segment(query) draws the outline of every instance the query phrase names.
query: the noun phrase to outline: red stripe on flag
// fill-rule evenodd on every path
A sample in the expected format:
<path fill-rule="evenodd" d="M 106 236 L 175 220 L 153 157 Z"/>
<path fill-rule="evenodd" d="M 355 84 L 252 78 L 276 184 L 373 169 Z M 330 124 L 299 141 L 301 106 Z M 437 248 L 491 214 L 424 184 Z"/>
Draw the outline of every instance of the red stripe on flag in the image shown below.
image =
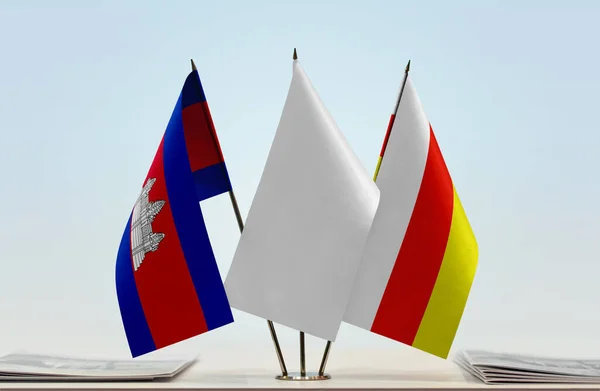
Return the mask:
<path fill-rule="evenodd" d="M 223 157 L 210 112 L 207 102 L 206 101 L 188 106 L 182 110 L 183 125 L 187 150 L 189 158 L 191 170 L 193 172 L 212 165 L 223 162 Z"/>
<path fill-rule="evenodd" d="M 148 197 L 150 202 L 165 201 L 164 205 L 151 224 L 153 232 L 165 234 L 164 238 L 159 242 L 157 251 L 146 253 L 141 265 L 134 273 L 137 288 L 146 319 L 157 349 L 186 339 L 207 331 L 207 326 L 180 243 L 175 224 L 173 220 L 165 181 L 163 161 L 163 140 L 160 145 L 147 177 L 156 179 Z"/>
<path fill-rule="evenodd" d="M 428 155 L 421 185 L 411 219 L 372 326 L 371 331 L 406 344 L 412 344 L 427 306 L 438 275 L 445 251 L 451 225 L 453 206 L 453 184 L 435 137 L 430 125 L 430 138 Z"/>
<path fill-rule="evenodd" d="M 392 114 L 390 118 L 382 147 L 380 154 L 380 157 L 383 157 L 385 150 L 387 146 L 391 131 L 395 118 L 395 114 Z"/>

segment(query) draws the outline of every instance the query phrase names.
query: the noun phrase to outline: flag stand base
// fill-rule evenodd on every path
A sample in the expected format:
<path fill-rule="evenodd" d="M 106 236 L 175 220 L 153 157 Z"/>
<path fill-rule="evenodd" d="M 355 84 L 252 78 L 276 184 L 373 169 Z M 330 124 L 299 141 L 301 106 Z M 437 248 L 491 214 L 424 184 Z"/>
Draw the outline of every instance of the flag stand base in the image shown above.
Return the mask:
<path fill-rule="evenodd" d="M 331 379 L 330 375 L 325 373 L 321 375 L 317 373 L 307 373 L 304 375 L 298 372 L 293 373 L 289 373 L 286 375 L 280 375 L 276 376 L 277 380 L 300 381 L 326 380 Z"/>
<path fill-rule="evenodd" d="M 305 354 L 305 337 L 304 332 L 300 332 L 300 372 L 296 372 L 288 373 L 285 365 L 281 359 L 280 363 L 281 363 L 282 374 L 276 376 L 276 380 L 297 381 L 305 381 L 326 380 L 331 379 L 331 376 L 325 372 L 325 368 L 329 354 L 331 345 L 331 341 L 328 340 L 324 353 L 319 370 L 318 372 L 306 372 Z"/>

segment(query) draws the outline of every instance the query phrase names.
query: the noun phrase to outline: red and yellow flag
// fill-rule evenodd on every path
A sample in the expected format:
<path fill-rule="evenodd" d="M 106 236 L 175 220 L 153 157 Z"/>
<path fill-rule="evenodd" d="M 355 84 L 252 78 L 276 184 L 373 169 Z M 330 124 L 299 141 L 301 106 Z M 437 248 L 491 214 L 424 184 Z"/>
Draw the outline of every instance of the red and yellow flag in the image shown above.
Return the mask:
<path fill-rule="evenodd" d="M 349 305 L 345 317 L 347 322 L 443 358 L 447 357 L 461 319 L 475 274 L 478 260 L 478 248 L 476 240 L 447 168 L 432 128 L 427 119 L 408 74 L 401 101 L 390 121 L 376 173 L 377 183 L 380 190 L 380 202 L 367 242 Z"/>

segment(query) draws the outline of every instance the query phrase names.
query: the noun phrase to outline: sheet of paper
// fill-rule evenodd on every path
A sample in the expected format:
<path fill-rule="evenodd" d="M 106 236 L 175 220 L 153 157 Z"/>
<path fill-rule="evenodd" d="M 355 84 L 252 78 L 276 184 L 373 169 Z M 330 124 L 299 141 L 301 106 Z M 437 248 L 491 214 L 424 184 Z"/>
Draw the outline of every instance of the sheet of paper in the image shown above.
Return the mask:
<path fill-rule="evenodd" d="M 455 362 L 466 371 L 487 384 L 530 383 L 585 383 L 600 384 L 600 359 L 572 359 L 544 357 L 529 355 L 498 353 L 480 350 L 467 350 L 455 357 Z"/>
<path fill-rule="evenodd" d="M 173 377 L 192 364 L 196 360 L 170 360 L 156 361 L 136 359 L 126 360 L 104 360 L 17 353 L 0 357 L 0 378 L 5 380 L 30 379 L 36 379 L 42 377 L 51 379 L 56 378 L 63 380 L 67 378 L 76 378 L 114 380 L 147 380 L 156 378 Z"/>

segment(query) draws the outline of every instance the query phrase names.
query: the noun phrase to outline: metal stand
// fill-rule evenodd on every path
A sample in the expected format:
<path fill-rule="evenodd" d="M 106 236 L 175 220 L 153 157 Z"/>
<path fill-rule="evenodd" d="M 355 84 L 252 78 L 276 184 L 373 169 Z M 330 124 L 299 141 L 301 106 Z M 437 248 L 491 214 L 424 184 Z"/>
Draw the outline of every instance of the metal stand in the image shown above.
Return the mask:
<path fill-rule="evenodd" d="M 328 358 L 330 350 L 331 345 L 331 341 L 328 341 L 325 348 L 319 370 L 319 376 L 324 376 L 325 374 L 325 368 Z"/>
<path fill-rule="evenodd" d="M 316 373 L 312 372 L 302 375 L 296 371 L 295 373 L 291 373 L 285 376 L 281 375 L 276 376 L 277 380 L 300 381 L 326 380 L 331 378 L 329 374 L 320 375 Z"/>
<path fill-rule="evenodd" d="M 273 322 L 270 320 L 268 320 L 268 324 L 273 342 L 275 346 L 276 353 L 280 366 L 282 374 L 282 376 L 287 376 L 288 374 L 284 359 L 281 350 L 276 333 Z"/>
<path fill-rule="evenodd" d="M 304 332 L 300 332 L 300 372 L 295 372 L 276 376 L 276 379 L 281 380 L 304 381 L 323 380 L 327 380 L 331 378 L 330 375 L 325 373 L 325 369 L 331 345 L 331 341 L 328 341 L 326 346 L 318 373 L 311 372 L 307 373 L 306 371 L 305 340 L 305 336 Z"/>

